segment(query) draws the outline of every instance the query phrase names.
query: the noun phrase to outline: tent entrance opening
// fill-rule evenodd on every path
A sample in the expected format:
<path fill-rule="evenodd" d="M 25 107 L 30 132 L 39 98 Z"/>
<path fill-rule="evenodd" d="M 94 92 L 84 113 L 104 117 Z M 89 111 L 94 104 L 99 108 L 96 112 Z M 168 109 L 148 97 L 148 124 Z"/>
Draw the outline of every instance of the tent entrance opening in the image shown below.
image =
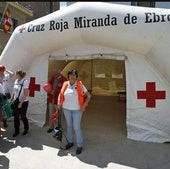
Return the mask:
<path fill-rule="evenodd" d="M 126 91 L 125 86 L 126 86 L 125 69 L 125 61 L 123 60 L 98 59 L 92 60 L 75 60 L 69 61 L 49 60 L 49 78 L 52 71 L 52 69 L 57 67 L 62 70 L 62 74 L 67 77 L 67 72 L 72 69 L 78 69 L 78 79 L 82 81 L 88 90 L 92 92 L 92 97 L 91 101 L 88 106 L 83 118 L 83 126 L 90 129 L 86 131 L 93 131 L 93 133 L 99 134 L 102 126 L 102 130 L 106 130 L 106 133 L 110 131 L 112 134 L 119 133 L 119 135 L 126 135 L 126 104 L 125 100 L 120 100 L 118 93 L 120 91 Z M 91 133 L 87 133 L 87 135 L 89 134 Z"/>

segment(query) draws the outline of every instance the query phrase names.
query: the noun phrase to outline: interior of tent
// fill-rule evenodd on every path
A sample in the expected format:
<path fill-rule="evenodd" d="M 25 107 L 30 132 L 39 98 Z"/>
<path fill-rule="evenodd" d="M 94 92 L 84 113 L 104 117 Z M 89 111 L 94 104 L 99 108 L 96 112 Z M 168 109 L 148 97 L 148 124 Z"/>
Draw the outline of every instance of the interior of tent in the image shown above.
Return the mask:
<path fill-rule="evenodd" d="M 69 70 L 76 69 L 78 72 L 78 79 L 81 80 L 86 87 L 92 94 L 92 98 L 86 111 L 83 118 L 83 126 L 90 126 L 88 127 L 97 137 L 100 135 L 100 131 L 103 131 L 105 133 L 111 131 L 116 131 L 108 134 L 117 135 L 122 135 L 126 137 L 126 89 L 125 63 L 125 60 L 101 59 L 92 59 L 90 60 L 71 60 L 67 61 L 63 60 L 49 60 L 48 65 L 48 79 L 49 79 L 54 69 L 60 69 L 63 75 L 67 77 L 67 73 Z M 47 109 L 46 124 L 48 123 L 48 107 Z M 118 94 L 122 91 L 122 95 Z"/>
<path fill-rule="evenodd" d="M 79 73 L 79 80 L 80 80 L 84 83 L 87 88 L 87 89 L 91 91 L 93 95 L 115 96 L 117 96 L 119 91 L 125 91 L 125 65 L 124 60 L 118 60 L 100 59 L 97 59 L 93 60 L 85 60 L 81 61 L 81 60 L 62 61 L 49 61 L 49 74 L 48 72 L 49 78 L 54 68 L 58 68 L 62 70 L 63 75 L 67 76 L 67 72 L 72 69 L 77 69 Z"/>

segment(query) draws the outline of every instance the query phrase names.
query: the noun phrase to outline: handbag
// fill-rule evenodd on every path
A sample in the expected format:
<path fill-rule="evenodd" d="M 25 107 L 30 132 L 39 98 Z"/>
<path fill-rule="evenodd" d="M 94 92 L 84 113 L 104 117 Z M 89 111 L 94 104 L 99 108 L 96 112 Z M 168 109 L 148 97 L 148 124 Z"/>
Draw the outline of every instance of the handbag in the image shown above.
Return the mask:
<path fill-rule="evenodd" d="M 11 95 L 9 89 L 7 87 L 7 90 L 5 94 L 5 96 L 8 98 L 6 99 L 11 99 Z"/>
<path fill-rule="evenodd" d="M 52 123 L 55 123 L 58 117 L 59 113 L 58 109 L 57 111 L 56 111 L 52 114 L 51 119 Z"/>
<path fill-rule="evenodd" d="M 8 100 L 9 99 L 11 98 L 11 95 L 8 91 L 8 93 L 5 93 L 5 94 Z"/>
<path fill-rule="evenodd" d="M 1 94 L 0 95 L 0 113 L 2 116 L 3 121 L 4 119 L 8 119 L 8 118 L 12 117 L 12 110 L 10 106 L 10 104 L 6 96 Z"/>
<path fill-rule="evenodd" d="M 11 109 L 14 110 L 18 109 L 19 102 L 19 98 L 22 88 L 23 84 L 25 80 L 24 80 L 22 84 L 21 85 L 21 86 L 18 96 L 15 100 L 11 102 Z"/>
<path fill-rule="evenodd" d="M 18 109 L 19 100 L 18 96 L 11 104 L 11 109 L 13 110 Z"/>
<path fill-rule="evenodd" d="M 4 108 L 5 114 L 4 119 L 7 119 L 13 116 L 13 113 L 11 112 L 13 112 L 9 102 L 7 98 L 5 101 L 4 99 Z"/>

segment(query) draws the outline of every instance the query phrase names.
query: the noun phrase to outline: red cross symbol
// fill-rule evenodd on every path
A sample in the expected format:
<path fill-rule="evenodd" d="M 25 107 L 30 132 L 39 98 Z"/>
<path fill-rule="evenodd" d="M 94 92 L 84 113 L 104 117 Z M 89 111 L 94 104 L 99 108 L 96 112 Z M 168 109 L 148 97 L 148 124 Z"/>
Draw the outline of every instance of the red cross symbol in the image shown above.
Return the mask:
<path fill-rule="evenodd" d="M 25 29 L 24 25 L 23 27 L 19 29 L 20 33 L 22 33 Z"/>
<path fill-rule="evenodd" d="M 29 89 L 30 93 L 29 91 L 29 96 L 34 97 L 35 90 L 36 91 L 40 91 L 40 85 L 39 84 L 35 84 L 35 77 L 31 77 L 30 80 Z"/>
<path fill-rule="evenodd" d="M 140 99 L 146 99 L 146 107 L 156 107 L 156 99 L 165 99 L 166 95 L 166 92 L 164 91 L 156 91 L 156 86 L 155 82 L 146 82 L 146 91 L 137 91 L 137 98 Z"/>

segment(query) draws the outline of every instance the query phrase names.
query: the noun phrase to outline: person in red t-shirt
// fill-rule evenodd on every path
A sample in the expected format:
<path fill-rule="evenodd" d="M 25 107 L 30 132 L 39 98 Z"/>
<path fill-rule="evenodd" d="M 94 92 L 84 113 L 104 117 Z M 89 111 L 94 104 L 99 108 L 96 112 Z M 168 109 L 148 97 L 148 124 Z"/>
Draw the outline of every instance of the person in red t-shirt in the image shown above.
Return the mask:
<path fill-rule="evenodd" d="M 54 130 L 54 125 L 51 120 L 52 114 L 57 110 L 57 106 L 58 96 L 62 87 L 63 83 L 65 82 L 63 81 L 67 81 L 67 78 L 61 74 L 61 71 L 57 69 L 54 69 L 53 72 L 53 74 L 50 79 L 48 83 L 50 83 L 52 86 L 52 91 L 49 93 L 48 94 L 49 111 L 49 130 L 48 128 L 47 132 L 50 133 Z"/>

